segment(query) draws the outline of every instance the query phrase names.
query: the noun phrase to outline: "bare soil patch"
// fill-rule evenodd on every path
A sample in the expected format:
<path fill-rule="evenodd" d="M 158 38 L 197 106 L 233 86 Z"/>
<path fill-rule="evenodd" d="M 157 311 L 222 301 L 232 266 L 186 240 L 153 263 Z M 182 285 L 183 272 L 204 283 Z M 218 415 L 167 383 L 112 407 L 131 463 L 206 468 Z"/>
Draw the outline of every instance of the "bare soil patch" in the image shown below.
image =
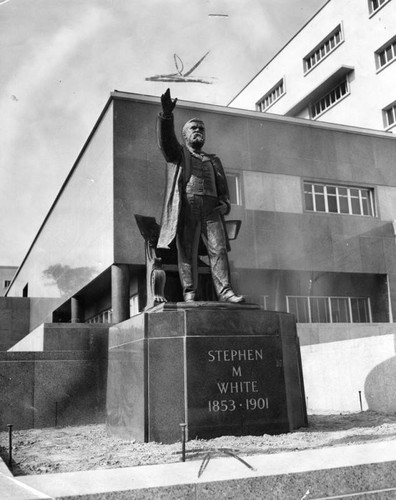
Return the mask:
<path fill-rule="evenodd" d="M 108 435 L 104 424 L 72 427 L 20 430 L 13 431 L 13 475 L 24 475 L 78 471 L 176 462 L 181 460 L 181 444 L 141 443 L 119 439 Z M 288 451 L 311 449 L 333 446 L 359 444 L 368 442 L 392 440 L 396 440 L 396 415 L 384 415 L 369 411 L 365 412 L 335 415 L 309 415 L 309 426 L 290 433 L 273 436 L 265 434 L 261 436 L 226 436 L 209 440 L 192 440 L 187 442 L 187 459 L 201 460 L 207 450 L 212 450 L 215 454 L 217 450 L 228 449 L 241 456 L 266 453 L 270 454 Z M 0 432 L 0 454 L 4 461 L 8 464 L 8 432 Z"/>

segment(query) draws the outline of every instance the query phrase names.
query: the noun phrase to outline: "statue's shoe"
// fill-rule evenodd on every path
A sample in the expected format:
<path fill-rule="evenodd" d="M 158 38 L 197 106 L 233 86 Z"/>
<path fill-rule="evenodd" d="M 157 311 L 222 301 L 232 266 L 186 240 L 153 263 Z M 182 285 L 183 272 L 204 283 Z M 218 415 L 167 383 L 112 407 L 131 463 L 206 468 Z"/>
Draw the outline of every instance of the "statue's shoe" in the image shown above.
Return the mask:
<path fill-rule="evenodd" d="M 229 291 L 219 297 L 219 300 L 222 302 L 237 303 L 241 303 L 245 302 L 245 298 L 241 295 L 237 295 L 231 290 L 229 290 Z"/>
<path fill-rule="evenodd" d="M 194 302 L 195 300 L 195 292 L 188 292 L 184 294 L 184 302 Z"/>

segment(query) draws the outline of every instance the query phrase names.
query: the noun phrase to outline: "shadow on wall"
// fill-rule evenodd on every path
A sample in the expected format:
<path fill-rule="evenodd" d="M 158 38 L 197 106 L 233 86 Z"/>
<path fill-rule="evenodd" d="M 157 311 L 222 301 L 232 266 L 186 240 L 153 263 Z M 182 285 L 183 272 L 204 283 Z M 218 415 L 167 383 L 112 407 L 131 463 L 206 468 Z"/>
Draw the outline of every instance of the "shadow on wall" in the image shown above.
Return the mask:
<path fill-rule="evenodd" d="M 396 356 L 393 356 L 374 367 L 368 375 L 365 382 L 365 395 L 368 406 L 368 409 L 384 413 L 396 413 Z M 396 353 L 396 334 L 394 337 L 395 351 Z"/>
<path fill-rule="evenodd" d="M 90 281 L 96 274 L 96 268 L 92 267 L 84 267 L 72 268 L 67 265 L 57 264 L 50 266 L 42 273 L 44 278 L 50 280 L 50 284 L 56 284 L 62 297 L 68 297 L 72 295 Z"/>

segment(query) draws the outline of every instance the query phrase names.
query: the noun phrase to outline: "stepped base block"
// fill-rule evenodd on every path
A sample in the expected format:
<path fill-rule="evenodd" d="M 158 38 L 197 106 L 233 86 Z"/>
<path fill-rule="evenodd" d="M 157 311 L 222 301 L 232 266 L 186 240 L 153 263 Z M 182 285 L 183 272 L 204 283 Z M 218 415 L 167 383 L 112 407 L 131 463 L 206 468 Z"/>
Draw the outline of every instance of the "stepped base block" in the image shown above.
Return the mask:
<path fill-rule="evenodd" d="M 294 317 L 286 313 L 264 311 L 255 306 L 211 303 L 205 302 L 184 307 L 183 303 L 162 305 L 111 328 L 109 335 L 109 363 L 107 393 L 107 426 L 110 433 L 126 439 L 134 439 L 141 442 L 156 441 L 167 443 L 178 441 L 181 435 L 180 424 L 187 423 L 188 439 L 200 438 L 205 439 L 227 435 L 254 435 L 282 433 L 306 425 L 307 421 L 298 341 Z"/>

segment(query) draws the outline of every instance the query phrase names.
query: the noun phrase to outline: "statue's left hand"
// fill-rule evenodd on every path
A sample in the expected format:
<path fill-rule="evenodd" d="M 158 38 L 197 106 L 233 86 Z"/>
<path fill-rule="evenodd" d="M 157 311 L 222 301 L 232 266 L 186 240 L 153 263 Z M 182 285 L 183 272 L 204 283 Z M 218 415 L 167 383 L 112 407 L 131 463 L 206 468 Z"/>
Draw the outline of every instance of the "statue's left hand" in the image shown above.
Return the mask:
<path fill-rule="evenodd" d="M 215 211 L 220 213 L 222 215 L 226 215 L 228 211 L 228 206 L 225 202 L 220 200 L 219 203 L 219 204 L 216 208 L 215 206 Z"/>
<path fill-rule="evenodd" d="M 171 97 L 170 90 L 169 87 L 165 93 L 161 95 L 161 101 L 162 105 L 163 113 L 166 116 L 170 116 L 172 113 L 175 107 L 177 102 L 177 98 L 173 99 Z"/>

